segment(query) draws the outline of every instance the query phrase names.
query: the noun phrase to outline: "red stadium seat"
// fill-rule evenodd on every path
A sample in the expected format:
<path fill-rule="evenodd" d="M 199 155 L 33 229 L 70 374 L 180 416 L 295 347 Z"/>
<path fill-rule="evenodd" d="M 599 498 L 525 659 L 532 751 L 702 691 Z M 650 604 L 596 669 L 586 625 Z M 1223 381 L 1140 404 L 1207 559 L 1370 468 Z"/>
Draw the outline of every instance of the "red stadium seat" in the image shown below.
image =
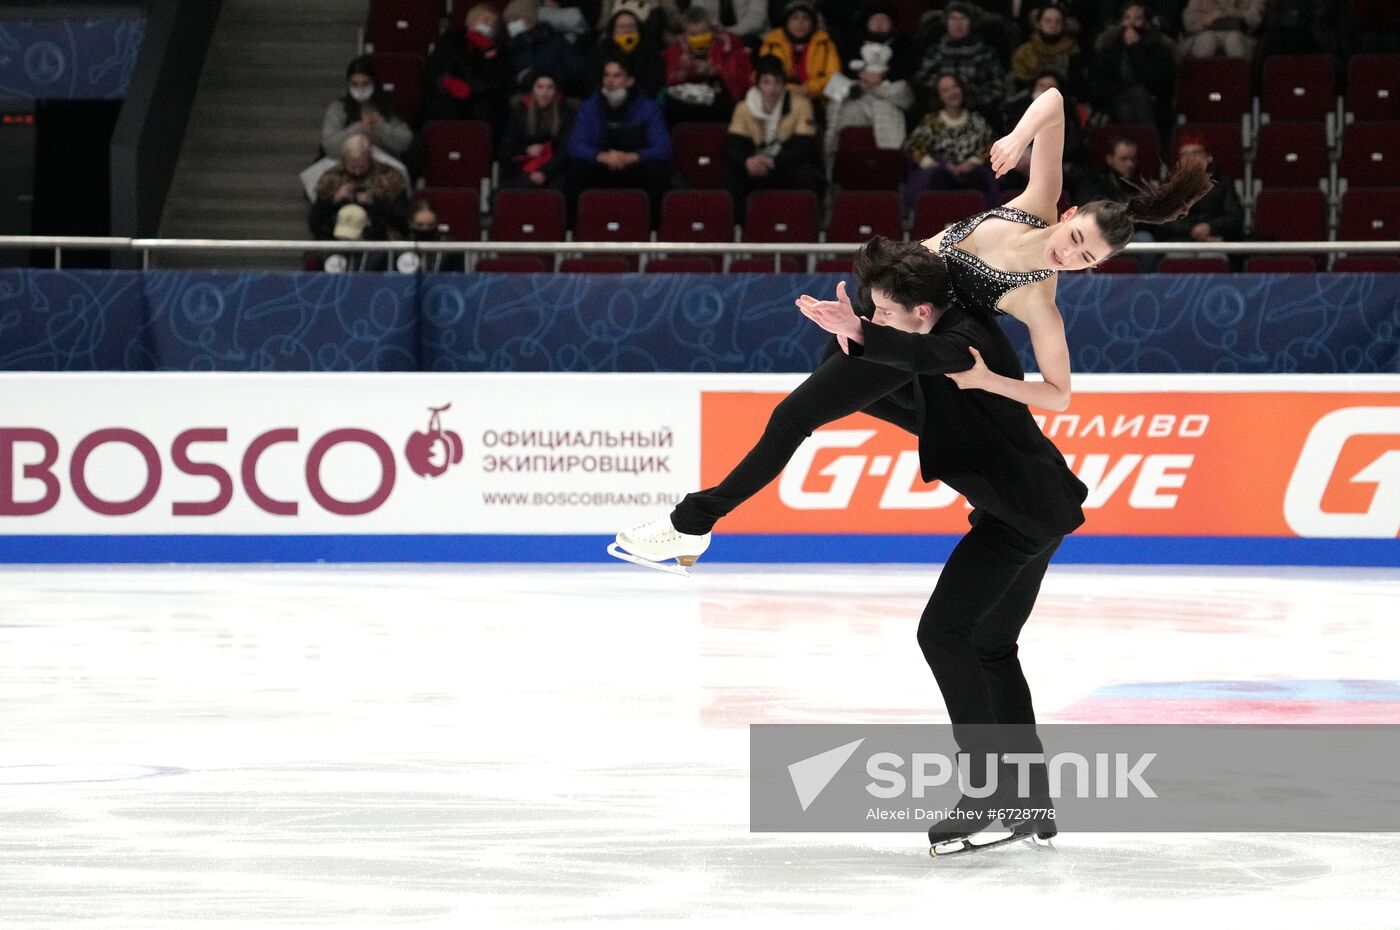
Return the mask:
<path fill-rule="evenodd" d="M 374 53 L 370 58 L 382 88 L 389 94 L 400 116 L 411 125 L 415 124 L 425 96 L 424 84 L 425 62 L 422 56 L 402 53 Z"/>
<path fill-rule="evenodd" d="M 1400 54 L 1355 54 L 1349 59 L 1347 85 L 1344 110 L 1358 121 L 1385 120 L 1400 120 Z"/>
<path fill-rule="evenodd" d="M 771 273 L 775 271 L 774 260 L 772 256 L 765 256 L 756 258 L 736 259 L 730 265 L 730 272 L 737 273 Z M 781 261 L 781 273 L 797 273 L 802 270 L 797 259 L 786 255 Z"/>
<path fill-rule="evenodd" d="M 1243 178 L 1245 166 L 1240 126 L 1236 123 L 1216 124 L 1185 124 L 1178 126 L 1172 144 L 1170 162 L 1175 163 L 1175 154 L 1179 147 L 1179 141 L 1183 134 L 1192 133 L 1203 137 L 1207 149 L 1212 157 L 1216 173 L 1227 178 L 1238 180 Z"/>
<path fill-rule="evenodd" d="M 1310 274 L 1318 272 L 1318 266 L 1312 256 L 1304 255 L 1294 256 L 1253 256 L 1246 259 L 1243 270 L 1247 273 L 1306 273 Z"/>
<path fill-rule="evenodd" d="M 649 273 L 714 273 L 719 270 L 718 263 L 715 259 L 705 256 L 683 256 L 653 259 L 648 261 L 644 270 Z"/>
<path fill-rule="evenodd" d="M 876 146 L 873 131 L 870 127 L 851 127 L 841 130 L 838 138 L 833 169 L 833 179 L 842 189 L 868 191 L 896 191 L 903 180 L 908 160 L 901 149 L 881 149 Z"/>
<path fill-rule="evenodd" d="M 1384 240 L 1400 240 L 1400 187 L 1379 189 L 1349 188 L 1341 199 L 1337 239 L 1345 241 Z"/>
<path fill-rule="evenodd" d="M 1287 121 L 1322 121 L 1335 112 L 1337 97 L 1335 84 L 1336 62 L 1332 56 L 1323 54 L 1274 55 L 1265 59 L 1260 104 L 1262 113 L 1272 120 Z"/>
<path fill-rule="evenodd" d="M 817 198 L 811 191 L 791 191 L 763 190 L 750 194 L 742 241 L 764 243 L 787 242 L 811 243 L 817 240 Z"/>
<path fill-rule="evenodd" d="M 1177 96 L 1177 111 L 1181 122 L 1238 123 L 1252 108 L 1248 61 L 1241 58 L 1223 58 L 1201 59 L 1191 58 L 1182 62 L 1178 75 Z"/>
<path fill-rule="evenodd" d="M 1184 274 L 1197 274 L 1226 273 L 1230 270 L 1228 260 L 1225 255 L 1218 254 L 1205 256 L 1185 257 L 1164 257 L 1158 264 L 1157 269 L 1158 273 Z"/>
<path fill-rule="evenodd" d="M 672 130 L 672 164 L 684 187 L 699 189 L 723 188 L 724 184 L 724 154 L 727 138 L 727 123 L 681 123 Z"/>
<path fill-rule="evenodd" d="M 621 257 L 586 257 L 564 259 L 559 266 L 559 273 L 587 273 L 592 274 L 615 273 L 626 273 L 634 270 L 629 264 L 627 260 Z"/>
<path fill-rule="evenodd" d="M 477 261 L 475 271 L 483 273 L 541 273 L 546 271 L 546 265 L 543 259 L 534 256 L 513 255 L 493 258 L 484 258 Z"/>
<path fill-rule="evenodd" d="M 1124 255 L 1118 255 L 1107 259 L 1090 269 L 1093 273 L 1108 274 L 1136 274 L 1141 273 L 1141 265 L 1136 257 Z"/>
<path fill-rule="evenodd" d="M 1393 257 L 1378 255 L 1356 255 L 1339 257 L 1334 262 L 1332 270 L 1336 272 L 1361 273 L 1400 273 L 1400 257 Z"/>
<path fill-rule="evenodd" d="M 438 215 L 439 223 L 447 227 L 447 238 L 458 241 L 476 241 L 480 239 L 480 218 L 479 195 L 477 189 L 450 189 L 426 188 L 418 192 L 416 196 L 429 201 Z"/>
<path fill-rule="evenodd" d="M 1276 122 L 1262 126 L 1259 131 L 1253 167 L 1253 177 L 1265 187 L 1313 188 L 1328 180 L 1329 164 L 1325 127 L 1315 123 L 1296 123 Z"/>
<path fill-rule="evenodd" d="M 1110 124 L 1098 128 L 1091 133 L 1088 144 L 1090 161 L 1095 170 L 1102 170 L 1112 140 L 1121 136 L 1129 139 L 1138 145 L 1138 170 L 1143 177 L 1156 180 L 1161 175 L 1160 141 L 1156 128 L 1150 125 L 1132 124 Z"/>
<path fill-rule="evenodd" d="M 1253 230 L 1256 238 L 1268 241 L 1322 241 L 1328 238 L 1328 205 L 1326 195 L 1316 189 L 1265 188 L 1258 196 L 1254 209 Z M 1316 270 L 1323 266 L 1327 258 L 1326 254 L 1297 256 Z"/>
<path fill-rule="evenodd" d="M 497 192 L 493 207 L 493 215 L 489 238 L 493 240 L 514 242 L 525 241 L 559 242 L 565 240 L 566 226 L 565 200 L 562 192 L 554 189 L 504 189 Z"/>
<path fill-rule="evenodd" d="M 494 149 L 490 125 L 483 121 L 432 120 L 425 124 L 422 131 L 426 150 L 424 178 L 427 185 L 433 187 L 479 188 L 481 181 L 491 176 Z"/>
<path fill-rule="evenodd" d="M 437 0 L 370 0 L 366 23 L 364 50 L 368 52 L 398 52 L 424 55 L 437 38 L 441 23 L 442 4 Z"/>
<path fill-rule="evenodd" d="M 984 211 L 984 196 L 977 191 L 960 191 L 927 191 L 922 193 L 916 203 L 910 231 L 911 240 L 921 241 L 930 238 L 955 222 Z"/>
<path fill-rule="evenodd" d="M 639 189 L 591 189 L 581 192 L 574 229 L 574 240 L 582 242 L 650 242 L 649 199 L 647 193 Z M 636 270 L 639 263 L 639 255 L 617 256 L 628 265 L 629 270 Z"/>
<path fill-rule="evenodd" d="M 903 239 L 901 208 L 898 195 L 891 191 L 856 192 L 843 190 L 835 194 L 832 201 L 831 215 L 826 230 L 826 242 L 864 242 L 875 236 L 883 236 L 897 240 Z"/>
<path fill-rule="evenodd" d="M 853 256 L 846 256 L 841 258 L 831 258 L 818 260 L 816 270 L 819 273 L 833 273 L 848 274 L 852 272 L 853 266 Z"/>
<path fill-rule="evenodd" d="M 729 192 L 721 190 L 668 191 L 664 196 L 658 240 L 666 242 L 733 242 L 735 233 L 734 208 Z"/>
<path fill-rule="evenodd" d="M 1346 127 L 1343 135 L 1341 153 L 1337 171 L 1339 179 L 1344 180 L 1348 187 L 1382 187 L 1396 184 L 1400 173 L 1400 122 L 1396 121 L 1356 122 Z"/>

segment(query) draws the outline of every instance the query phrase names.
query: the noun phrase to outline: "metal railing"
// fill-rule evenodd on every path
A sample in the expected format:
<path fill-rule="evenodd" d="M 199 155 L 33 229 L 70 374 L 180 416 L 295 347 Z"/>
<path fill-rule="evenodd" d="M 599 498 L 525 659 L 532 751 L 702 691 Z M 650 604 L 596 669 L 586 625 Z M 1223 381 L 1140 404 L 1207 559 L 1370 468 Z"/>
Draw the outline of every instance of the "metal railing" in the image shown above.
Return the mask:
<path fill-rule="evenodd" d="M 140 253 L 142 269 L 149 269 L 153 253 L 363 253 L 464 254 L 469 260 L 484 253 L 504 255 L 550 253 L 592 255 L 640 255 L 643 269 L 648 256 L 673 255 L 773 255 L 775 271 L 780 271 L 783 256 L 800 256 L 811 261 L 816 255 L 845 255 L 854 253 L 862 244 L 839 242 L 789 243 L 723 242 L 584 242 L 576 241 L 530 242 L 479 241 L 459 242 L 289 240 L 258 239 L 179 239 L 98 237 L 0 236 L 0 250 L 53 250 L 53 268 L 61 269 L 64 250 L 100 250 Z M 1124 250 L 1126 254 L 1187 254 L 1191 255 L 1377 253 L 1400 254 L 1400 240 L 1376 241 L 1245 242 L 1200 243 L 1190 242 L 1132 243 Z"/>

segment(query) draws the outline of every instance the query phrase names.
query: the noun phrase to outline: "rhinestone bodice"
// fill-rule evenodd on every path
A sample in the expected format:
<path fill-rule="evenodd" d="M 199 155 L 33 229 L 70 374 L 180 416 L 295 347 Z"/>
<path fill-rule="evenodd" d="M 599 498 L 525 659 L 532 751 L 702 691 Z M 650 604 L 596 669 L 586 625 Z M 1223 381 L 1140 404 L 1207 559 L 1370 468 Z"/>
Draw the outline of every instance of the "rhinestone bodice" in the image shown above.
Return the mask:
<path fill-rule="evenodd" d="M 954 297 L 967 309 L 989 315 L 1004 314 L 997 306 L 1006 294 L 1024 285 L 1046 280 L 1056 273 L 1049 269 L 1027 272 L 1007 272 L 992 267 L 976 255 L 960 248 L 958 244 L 969 236 L 985 218 L 992 216 L 1045 229 L 1047 224 L 1040 217 L 1012 207 L 1001 206 L 964 219 L 949 227 L 939 244 L 939 254 L 946 262 Z"/>

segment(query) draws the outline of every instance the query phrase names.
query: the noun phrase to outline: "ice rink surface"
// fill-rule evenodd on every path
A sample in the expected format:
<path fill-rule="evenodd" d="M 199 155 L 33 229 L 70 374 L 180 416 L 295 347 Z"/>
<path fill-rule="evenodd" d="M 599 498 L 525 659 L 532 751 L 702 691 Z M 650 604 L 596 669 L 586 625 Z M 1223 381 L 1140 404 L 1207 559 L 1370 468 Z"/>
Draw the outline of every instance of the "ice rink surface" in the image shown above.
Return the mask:
<path fill-rule="evenodd" d="M 912 926 L 1390 928 L 1400 925 L 1400 835 L 1062 834 L 1055 853 L 1012 847 L 935 863 L 919 834 L 749 834 L 747 725 L 762 722 L 938 722 L 947 719 L 913 633 L 938 567 L 702 566 L 692 580 L 601 562 L 598 566 L 0 569 L 0 927 L 380 927 L 643 926 L 682 923 L 810 927 Z M 1042 721 L 1395 722 L 1400 571 L 1147 569 L 1053 567 L 1021 648 Z"/>

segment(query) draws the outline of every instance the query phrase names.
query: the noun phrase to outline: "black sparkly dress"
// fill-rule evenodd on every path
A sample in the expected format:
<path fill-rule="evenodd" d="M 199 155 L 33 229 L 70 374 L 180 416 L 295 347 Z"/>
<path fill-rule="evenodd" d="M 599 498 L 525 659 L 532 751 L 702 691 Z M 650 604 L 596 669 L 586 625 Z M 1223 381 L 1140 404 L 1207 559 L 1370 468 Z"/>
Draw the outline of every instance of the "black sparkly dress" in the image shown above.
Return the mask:
<path fill-rule="evenodd" d="M 939 244 L 938 252 L 947 265 L 954 298 L 968 311 L 989 316 L 1005 314 L 998 307 L 999 301 L 1009 292 L 1027 284 L 1044 281 L 1056 273 L 1050 269 L 1019 273 L 1007 272 L 992 267 L 977 256 L 960 248 L 959 244 L 974 232 L 979 224 L 988 217 L 996 217 L 1044 229 L 1047 224 L 1037 216 L 1012 207 L 1002 206 L 962 220 L 949 227 Z"/>

